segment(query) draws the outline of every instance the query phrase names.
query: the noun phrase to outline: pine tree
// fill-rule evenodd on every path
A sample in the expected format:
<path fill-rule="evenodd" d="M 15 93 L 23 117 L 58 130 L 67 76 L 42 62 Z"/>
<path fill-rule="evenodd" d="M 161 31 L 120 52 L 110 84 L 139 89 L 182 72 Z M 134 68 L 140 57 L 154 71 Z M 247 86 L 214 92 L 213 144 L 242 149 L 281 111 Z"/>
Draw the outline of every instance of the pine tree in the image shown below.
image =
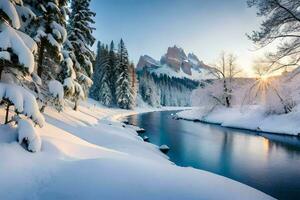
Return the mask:
<path fill-rule="evenodd" d="M 96 100 L 99 100 L 98 97 L 97 91 L 99 90 L 100 81 L 98 80 L 101 80 L 102 69 L 101 68 L 101 54 L 104 48 L 100 41 L 98 41 L 97 46 L 97 52 L 95 62 L 93 64 L 93 72 L 94 70 L 92 81 L 93 79 L 93 84 L 90 89 L 89 94 L 90 97 Z"/>
<path fill-rule="evenodd" d="M 109 78 L 111 72 L 111 68 L 109 65 L 109 53 L 107 45 L 103 50 L 103 52 L 101 55 L 101 59 L 100 64 L 101 74 L 99 92 L 99 99 L 102 104 L 108 106 L 112 106 L 113 104 L 113 97 L 112 92 L 110 86 L 111 82 Z"/>
<path fill-rule="evenodd" d="M 18 122 L 23 118 L 30 119 L 35 123 L 42 126 L 44 122 L 44 118 L 39 111 L 35 97 L 26 87 L 23 83 L 28 76 L 33 72 L 35 63 L 34 60 L 34 52 L 36 52 L 37 46 L 33 39 L 20 30 L 21 24 L 20 19 L 20 15 L 17 11 L 16 6 L 22 10 L 25 8 L 21 1 L 1 0 L 0 3 L 0 66 L 0 89 L 1 93 L 0 95 L 1 105 L 5 105 L 6 108 L 5 123 L 12 121 Z M 9 110 L 10 106 L 14 106 L 14 110 L 17 115 L 10 120 L 9 117 Z M 24 16 L 25 21 L 26 16 Z"/>
<path fill-rule="evenodd" d="M 130 77 L 131 85 L 131 95 L 132 97 L 131 104 L 133 108 L 136 104 L 136 102 L 138 87 L 138 81 L 137 79 L 135 67 L 133 62 L 131 62 L 129 68 L 129 72 L 131 79 Z"/>
<path fill-rule="evenodd" d="M 64 81 L 65 89 L 68 93 L 71 100 L 75 102 L 74 110 L 77 110 L 78 101 L 87 97 L 90 86 L 91 88 L 92 82 L 91 77 L 93 73 L 93 68 L 92 63 L 95 58 L 94 52 L 89 48 L 94 44 L 95 40 L 92 34 L 93 30 L 95 29 L 90 26 L 94 23 L 93 18 L 96 14 L 89 10 L 90 0 L 72 0 L 71 5 L 71 12 L 69 20 L 68 31 L 68 39 L 65 45 L 65 48 L 68 52 L 65 57 L 65 59 L 71 58 L 73 63 L 73 70 L 76 76 L 66 76 Z"/>
<path fill-rule="evenodd" d="M 116 94 L 116 81 L 118 80 L 119 76 L 118 72 L 117 71 L 117 56 L 115 52 L 115 48 L 114 43 L 112 40 L 110 44 L 109 57 L 109 61 L 108 63 L 109 67 L 108 74 L 108 85 L 109 85 L 112 96 L 112 103 L 113 105 L 117 105 Z"/>
<path fill-rule="evenodd" d="M 129 109 L 132 108 L 132 96 L 129 71 L 129 66 L 128 53 L 124 43 L 122 39 L 121 40 L 118 49 L 117 74 L 118 72 L 119 77 L 117 81 L 116 94 L 117 105 L 121 108 L 125 109 Z"/>
<path fill-rule="evenodd" d="M 31 8 L 33 12 L 36 16 L 35 19 L 27 22 L 24 28 L 28 34 L 32 36 L 38 44 L 37 71 L 38 76 L 42 78 L 43 73 L 46 73 L 47 79 L 53 78 L 49 72 L 54 72 L 55 70 L 50 68 L 46 69 L 45 68 L 50 65 L 53 66 L 53 62 L 59 64 L 62 60 L 62 44 L 66 41 L 67 37 L 66 26 L 66 19 L 67 7 L 68 0 L 59 0 L 61 1 L 53 0 L 46 1 L 38 0 L 23 0 L 25 5 Z"/>
<path fill-rule="evenodd" d="M 108 57 L 104 57 L 102 61 L 101 67 L 103 71 L 103 72 L 100 82 L 101 80 L 101 83 L 98 92 L 99 90 L 99 100 L 103 105 L 107 106 L 111 106 L 112 104 L 112 93 L 110 89 L 109 84 L 108 73 L 107 73 L 109 69 L 108 61 Z"/>
<path fill-rule="evenodd" d="M 62 46 L 67 37 L 66 26 L 66 17 L 68 12 L 67 7 L 68 0 L 62 0 L 58 1 L 54 0 L 45 1 L 37 0 L 23 0 L 24 4 L 24 8 L 21 10 L 22 16 L 22 23 L 21 30 L 25 32 L 35 39 L 38 45 L 36 60 L 37 64 L 37 69 L 32 74 L 33 84 L 30 86 L 31 90 L 36 91 L 38 99 L 42 104 L 41 112 L 45 110 L 46 105 L 51 104 L 55 106 L 60 111 L 62 107 L 62 99 L 57 97 L 56 92 L 50 91 L 51 88 L 49 84 L 59 78 L 58 76 L 61 70 L 61 62 L 63 58 L 62 51 L 63 50 Z M 63 88 L 62 83 L 59 88 Z"/>
<path fill-rule="evenodd" d="M 100 45 L 100 43 L 98 43 L 97 57 L 96 62 L 95 70 L 93 78 L 93 85 L 91 88 L 90 92 L 92 92 L 91 96 L 96 100 L 100 101 L 103 105 L 110 106 L 112 105 L 112 92 L 111 92 L 109 84 L 110 84 L 108 76 L 109 76 L 109 72 L 110 68 L 109 63 L 109 54 L 108 47 L 103 45 Z"/>
<path fill-rule="evenodd" d="M 139 78 L 139 89 L 143 100 L 147 103 L 152 106 L 159 106 L 160 104 L 160 91 L 158 87 L 157 87 L 155 83 L 154 76 L 151 74 L 144 68 Z"/>

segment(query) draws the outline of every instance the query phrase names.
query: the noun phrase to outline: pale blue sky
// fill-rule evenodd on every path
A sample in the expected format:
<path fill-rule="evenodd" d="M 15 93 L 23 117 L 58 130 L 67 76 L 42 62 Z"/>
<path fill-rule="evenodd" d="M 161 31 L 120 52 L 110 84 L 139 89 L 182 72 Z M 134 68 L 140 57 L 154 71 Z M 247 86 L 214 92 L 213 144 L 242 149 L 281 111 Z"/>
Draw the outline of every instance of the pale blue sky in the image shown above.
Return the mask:
<path fill-rule="evenodd" d="M 96 28 L 95 35 L 98 40 L 107 43 L 111 40 L 118 40 L 122 37 L 126 43 L 131 59 L 137 62 L 140 55 L 148 54 L 156 59 L 160 59 L 160 56 L 164 54 L 169 46 L 178 45 L 184 48 L 188 52 L 194 52 L 200 59 L 209 64 L 214 63 L 222 49 L 239 55 L 239 64 L 245 68 L 249 69 L 254 55 L 251 49 L 254 49 L 252 42 L 244 35 L 259 27 L 258 19 L 255 14 L 255 10 L 247 8 L 246 0 L 92 0 L 91 9 L 97 13 L 96 20 Z"/>

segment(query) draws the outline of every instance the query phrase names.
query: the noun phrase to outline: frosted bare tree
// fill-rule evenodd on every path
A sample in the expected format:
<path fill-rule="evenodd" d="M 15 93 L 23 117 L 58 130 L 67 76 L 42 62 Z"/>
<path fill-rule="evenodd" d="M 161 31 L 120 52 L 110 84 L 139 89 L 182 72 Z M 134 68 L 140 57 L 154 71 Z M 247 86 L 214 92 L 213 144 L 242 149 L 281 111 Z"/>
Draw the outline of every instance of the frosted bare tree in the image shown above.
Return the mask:
<path fill-rule="evenodd" d="M 264 18 L 264 19 L 259 30 L 258 30 L 247 36 L 260 48 L 273 44 L 277 46 L 275 51 L 267 54 L 267 59 L 271 62 L 269 63 L 270 71 L 273 72 L 276 70 L 288 67 L 292 67 L 299 66 L 300 60 L 300 0 L 248 0 L 247 2 L 249 7 L 256 7 L 258 10 L 257 15 Z"/>
<path fill-rule="evenodd" d="M 233 80 L 241 71 L 237 66 L 236 62 L 237 58 L 235 55 L 231 54 L 226 54 L 225 52 L 221 52 L 219 60 L 218 63 L 213 67 L 209 69 L 211 74 L 216 78 L 223 83 L 223 93 L 220 97 L 214 96 L 212 96 L 216 101 L 223 105 L 227 107 L 231 107 L 232 91 L 232 82 Z"/>
<path fill-rule="evenodd" d="M 257 78 L 266 78 L 270 76 L 271 74 L 269 73 L 270 69 L 269 63 L 264 60 L 263 58 L 259 58 L 254 61 L 252 66 L 252 70 Z"/>

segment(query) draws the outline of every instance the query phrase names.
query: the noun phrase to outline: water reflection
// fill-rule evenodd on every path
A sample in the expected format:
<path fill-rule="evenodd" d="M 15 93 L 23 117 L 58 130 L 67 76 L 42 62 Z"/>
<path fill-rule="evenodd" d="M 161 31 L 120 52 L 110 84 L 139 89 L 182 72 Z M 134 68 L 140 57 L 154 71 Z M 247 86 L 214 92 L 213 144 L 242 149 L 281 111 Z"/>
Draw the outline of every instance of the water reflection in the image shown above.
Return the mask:
<path fill-rule="evenodd" d="M 168 154 L 171 160 L 178 165 L 185 166 L 189 166 L 213 172 L 233 179 L 242 182 L 280 199 L 298 199 L 300 192 L 300 140 L 296 137 L 290 137 L 268 134 L 263 134 L 259 135 L 253 132 L 234 129 L 223 128 L 219 126 L 172 119 L 171 112 L 156 112 L 128 117 L 130 123 L 135 124 L 146 129 L 146 135 L 150 137 L 150 142 L 158 145 L 167 144 L 171 149 Z"/>

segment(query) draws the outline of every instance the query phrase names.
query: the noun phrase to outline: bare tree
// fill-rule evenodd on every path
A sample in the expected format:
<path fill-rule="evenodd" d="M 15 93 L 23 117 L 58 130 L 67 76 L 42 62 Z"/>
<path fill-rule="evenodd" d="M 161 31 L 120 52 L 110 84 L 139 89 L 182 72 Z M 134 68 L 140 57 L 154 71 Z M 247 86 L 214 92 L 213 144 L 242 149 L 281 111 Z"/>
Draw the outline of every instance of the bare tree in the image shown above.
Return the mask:
<path fill-rule="evenodd" d="M 223 51 L 220 55 L 219 61 L 218 62 L 215 66 L 210 68 L 210 72 L 214 77 L 223 82 L 223 95 L 220 97 L 213 96 L 213 98 L 223 105 L 227 107 L 231 107 L 232 91 L 232 82 L 235 76 L 236 77 L 240 72 L 241 74 L 241 70 L 238 68 L 236 63 L 237 57 L 232 54 L 228 54 L 228 55 L 224 52 Z"/>
<path fill-rule="evenodd" d="M 281 76 L 274 76 L 270 71 L 270 65 L 262 59 L 258 59 L 254 61 L 252 68 L 257 78 L 249 85 L 249 87 L 245 93 L 242 103 L 242 105 L 257 104 L 262 104 L 267 107 L 269 107 L 269 113 L 274 113 L 275 109 L 277 114 L 282 114 L 281 111 L 283 111 L 283 113 L 287 113 L 291 112 L 295 105 L 295 102 L 287 95 L 283 92 L 285 89 L 285 84 L 286 79 Z M 272 108 L 272 106 L 277 108 Z"/>
<path fill-rule="evenodd" d="M 277 44 L 277 49 L 273 52 L 268 54 L 267 57 L 269 61 L 270 71 L 274 71 L 280 69 L 291 66 L 294 67 L 300 64 L 300 0 L 248 0 L 247 2 L 249 7 L 257 7 L 258 10 L 257 15 L 264 18 L 259 31 L 255 31 L 250 35 L 248 35 L 249 39 L 250 39 L 261 48 L 273 43 Z"/>
<path fill-rule="evenodd" d="M 270 72 L 270 67 L 268 62 L 265 62 L 265 60 L 261 58 L 260 58 L 258 59 L 257 59 L 253 62 L 252 69 L 256 77 L 260 79 L 265 77 L 266 78 L 270 76 L 272 74 L 268 73 Z"/>

